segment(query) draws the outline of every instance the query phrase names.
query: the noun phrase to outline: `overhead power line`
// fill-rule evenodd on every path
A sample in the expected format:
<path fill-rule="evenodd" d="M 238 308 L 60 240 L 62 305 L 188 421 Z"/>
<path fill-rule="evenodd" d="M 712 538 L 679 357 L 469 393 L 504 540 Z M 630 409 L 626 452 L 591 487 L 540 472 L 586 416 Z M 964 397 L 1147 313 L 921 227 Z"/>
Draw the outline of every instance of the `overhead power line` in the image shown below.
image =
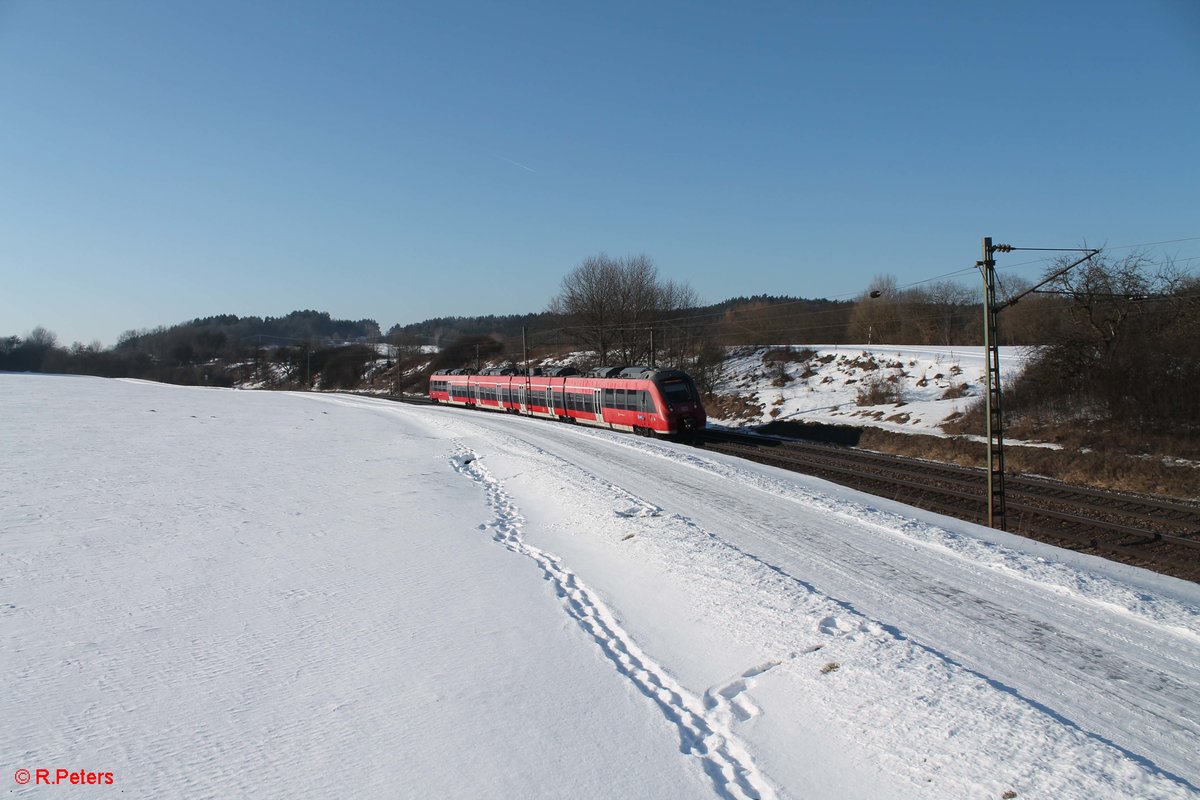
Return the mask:
<path fill-rule="evenodd" d="M 1109 250 L 1130 249 L 1140 247 L 1146 247 L 1159 245 L 1193 241 L 1200 241 L 1200 236 L 1160 241 L 1108 247 L 1102 249 Z"/>

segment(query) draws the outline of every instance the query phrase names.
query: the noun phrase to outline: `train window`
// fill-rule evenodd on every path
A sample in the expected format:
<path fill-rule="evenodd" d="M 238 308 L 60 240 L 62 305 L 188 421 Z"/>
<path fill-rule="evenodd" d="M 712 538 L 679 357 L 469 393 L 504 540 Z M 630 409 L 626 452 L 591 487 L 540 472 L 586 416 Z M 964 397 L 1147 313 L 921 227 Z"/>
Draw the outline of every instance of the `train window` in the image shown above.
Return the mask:
<path fill-rule="evenodd" d="M 563 393 L 558 391 L 553 391 L 553 408 L 558 409 L 564 408 L 564 402 Z"/>
<path fill-rule="evenodd" d="M 688 384 L 684 381 L 680 380 L 666 383 L 663 387 L 665 396 L 668 401 L 681 403 L 690 401 L 692 397 Z"/>
<path fill-rule="evenodd" d="M 614 390 L 610 388 L 605 388 L 603 391 L 603 405 L 608 408 L 614 408 Z"/>

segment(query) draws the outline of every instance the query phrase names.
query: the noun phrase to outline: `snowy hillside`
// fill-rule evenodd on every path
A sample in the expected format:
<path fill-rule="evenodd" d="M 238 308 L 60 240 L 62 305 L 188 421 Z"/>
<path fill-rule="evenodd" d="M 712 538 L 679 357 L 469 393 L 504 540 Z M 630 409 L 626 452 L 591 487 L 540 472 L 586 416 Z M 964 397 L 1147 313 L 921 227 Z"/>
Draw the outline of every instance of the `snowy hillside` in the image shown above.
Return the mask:
<path fill-rule="evenodd" d="M 112 773 L 114 785 L 89 792 L 144 797 L 1140 798 L 1200 798 L 1200 587 L 906 507 L 811 478 L 684 446 L 499 414 L 394 404 L 373 398 L 188 388 L 90 378 L 0 374 L 0 670 L 4 685 L 0 747 L 13 797 L 44 796 L 37 770 Z"/>
<path fill-rule="evenodd" d="M 714 393 L 742 397 L 748 401 L 733 413 L 717 411 L 712 423 L 735 426 L 764 424 L 773 420 L 851 425 L 869 425 L 899 432 L 940 433 L 940 423 L 953 414 L 959 413 L 986 393 L 986 364 L 984 347 L 794 345 L 790 346 L 734 348 Z M 1007 384 L 1021 372 L 1028 352 L 1023 348 L 1000 348 L 1002 380 Z"/>

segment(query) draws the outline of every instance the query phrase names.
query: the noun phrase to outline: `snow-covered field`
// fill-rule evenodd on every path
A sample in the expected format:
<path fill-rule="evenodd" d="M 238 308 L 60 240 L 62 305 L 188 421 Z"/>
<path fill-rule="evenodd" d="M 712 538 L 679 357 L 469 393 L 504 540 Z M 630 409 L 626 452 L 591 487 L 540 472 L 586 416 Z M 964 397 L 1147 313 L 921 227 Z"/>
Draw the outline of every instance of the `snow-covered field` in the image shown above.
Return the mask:
<path fill-rule="evenodd" d="M 502 415 L 393 404 L 371 398 L 196 389 L 90 378 L 0 374 L 0 720 L 0 750 L 13 796 L 39 796 L 53 789 L 17 783 L 17 770 L 112 772 L 114 785 L 66 791 L 143 797 L 502 797 L 1091 798 L 1200 797 L 1200 586 L 991 531 L 801 476 L 678 445 Z"/>
<path fill-rule="evenodd" d="M 958 347 L 863 345 L 794 345 L 790 346 L 733 348 L 715 392 L 748 397 L 762 409 L 751 416 L 726 419 L 713 418 L 714 423 L 729 425 L 759 425 L 775 420 L 878 427 L 896 432 L 941 434 L 940 424 L 951 414 L 959 413 L 986 393 L 986 350 L 981 347 Z M 999 352 L 1002 383 L 1007 384 L 1022 372 L 1029 353 L 1027 348 L 1002 347 Z M 859 393 L 876 381 L 897 394 L 897 401 L 859 406 Z M 794 360 L 781 356 L 791 352 Z"/>

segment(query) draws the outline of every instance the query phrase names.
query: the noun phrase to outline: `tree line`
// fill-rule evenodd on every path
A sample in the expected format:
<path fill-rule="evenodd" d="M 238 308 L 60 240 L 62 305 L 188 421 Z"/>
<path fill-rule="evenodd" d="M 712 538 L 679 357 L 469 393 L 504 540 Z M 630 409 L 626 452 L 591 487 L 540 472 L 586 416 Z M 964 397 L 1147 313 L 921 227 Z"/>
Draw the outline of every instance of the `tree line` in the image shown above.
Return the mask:
<path fill-rule="evenodd" d="M 248 366 L 259 369 L 262 363 L 275 359 L 280 363 L 295 363 L 298 353 L 303 353 L 306 365 L 315 357 L 320 365 L 337 358 L 324 352 L 340 349 L 333 344 L 379 337 L 379 325 L 373 320 L 338 320 L 327 313 L 304 309 L 281 317 L 242 317 L 227 315 L 200 318 L 168 327 L 125 331 L 111 349 L 97 343 L 60 346 L 54 333 L 39 326 L 23 337 L 13 335 L 0 339 L 0 371 L 98 375 L 104 377 L 133 377 L 178 384 L 229 386 L 245 375 Z"/>
<path fill-rule="evenodd" d="M 44 328 L 0 340 L 0 370 L 57 372 L 145 378 L 177 383 L 228 385 L 250 373 L 266 385 L 350 388 L 367 380 L 381 353 L 371 342 L 389 342 L 386 367 L 407 380 L 398 387 L 419 391 L 429 370 L 502 363 L 517 367 L 528 352 L 536 359 L 573 350 L 592 353 L 581 367 L 655 364 L 692 370 L 704 386 L 713 383 L 729 347 L 741 345 L 883 344 L 952 346 L 981 344 L 983 308 L 978 288 L 944 280 L 900 288 L 893 276 L 877 276 L 857 299 L 845 301 L 765 294 L 702 305 L 690 285 L 661 277 L 651 259 L 643 253 L 616 258 L 603 253 L 583 259 L 564 279 L 544 311 L 522 315 L 438 318 L 391 328 L 384 338 L 374 320 L 335 320 L 327 312 L 299 311 L 277 318 L 214 316 L 150 330 L 127 331 L 112 348 L 77 343 L 65 348 Z M 1120 259 L 1101 254 L 1001 312 L 1000 344 L 1040 346 L 1006 402 L 1011 413 L 1049 419 L 1092 415 L 1149 427 L 1200 424 L 1200 406 L 1193 393 L 1200 379 L 1200 281 L 1138 252 Z M 1031 285 L 1010 280 L 1006 293 L 1015 297 Z"/>

